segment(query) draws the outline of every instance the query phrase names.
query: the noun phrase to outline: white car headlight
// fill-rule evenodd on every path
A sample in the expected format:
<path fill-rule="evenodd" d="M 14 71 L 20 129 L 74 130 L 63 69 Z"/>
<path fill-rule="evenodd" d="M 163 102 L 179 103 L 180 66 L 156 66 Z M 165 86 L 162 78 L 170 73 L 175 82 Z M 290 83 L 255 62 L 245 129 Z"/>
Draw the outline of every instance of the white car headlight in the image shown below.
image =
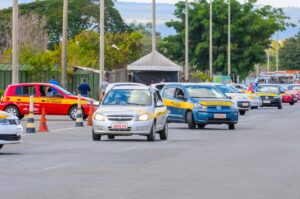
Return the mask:
<path fill-rule="evenodd" d="M 94 115 L 96 116 L 95 117 L 94 116 L 95 120 L 101 121 L 105 121 L 106 117 L 103 115 L 98 113 Z"/>
<path fill-rule="evenodd" d="M 150 119 L 149 115 L 147 114 L 143 114 L 138 116 L 138 121 L 146 121 Z"/>

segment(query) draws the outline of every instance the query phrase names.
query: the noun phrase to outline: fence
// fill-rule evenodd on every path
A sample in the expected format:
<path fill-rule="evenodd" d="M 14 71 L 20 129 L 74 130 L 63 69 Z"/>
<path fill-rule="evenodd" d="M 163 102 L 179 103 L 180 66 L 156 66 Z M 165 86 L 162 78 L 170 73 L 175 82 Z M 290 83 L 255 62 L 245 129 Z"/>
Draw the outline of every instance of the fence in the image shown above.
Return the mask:
<path fill-rule="evenodd" d="M 75 74 L 69 75 L 68 76 L 67 86 L 67 90 L 73 92 L 74 94 L 77 93 L 77 88 L 83 78 L 86 79 L 89 84 L 91 88 L 90 98 L 91 97 L 97 100 L 97 98 L 99 91 L 99 74 L 95 73 Z M 60 72 L 54 71 L 39 71 L 35 72 L 27 71 L 19 71 L 19 81 L 20 83 L 37 82 L 49 82 L 50 79 L 54 76 L 56 80 L 60 82 L 61 78 L 61 76 Z M 11 71 L 7 70 L 0 70 L 0 90 L 5 90 L 6 87 L 10 84 L 11 84 Z"/>

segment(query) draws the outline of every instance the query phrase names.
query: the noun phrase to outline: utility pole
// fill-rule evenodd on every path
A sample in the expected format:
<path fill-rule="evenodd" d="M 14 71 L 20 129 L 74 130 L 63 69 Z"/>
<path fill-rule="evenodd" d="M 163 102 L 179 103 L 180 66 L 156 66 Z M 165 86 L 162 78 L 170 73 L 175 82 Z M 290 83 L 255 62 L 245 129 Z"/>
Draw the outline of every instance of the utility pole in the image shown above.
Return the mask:
<path fill-rule="evenodd" d="M 13 15 L 12 40 L 12 84 L 19 83 L 19 74 L 18 70 L 19 66 L 18 61 L 18 53 L 19 49 L 18 42 L 18 30 L 19 26 L 18 17 L 18 0 L 13 0 Z"/>
<path fill-rule="evenodd" d="M 213 54 L 212 35 L 212 13 L 213 15 L 212 10 L 212 0 L 210 0 L 210 17 L 209 32 L 209 75 L 211 79 L 213 76 L 212 67 Z"/>
<path fill-rule="evenodd" d="M 267 71 L 270 72 L 270 49 L 267 49 Z"/>
<path fill-rule="evenodd" d="M 100 57 L 99 55 L 100 59 L 99 61 L 100 63 L 99 83 L 99 90 L 101 94 L 102 81 L 103 83 L 104 75 L 104 69 L 105 59 L 104 55 L 105 55 L 104 49 L 105 43 L 104 36 L 105 38 L 104 20 L 105 16 L 105 0 L 100 0 Z"/>
<path fill-rule="evenodd" d="M 63 11 L 63 28 L 62 45 L 62 53 L 61 70 L 61 81 L 62 87 L 66 89 L 67 87 L 67 77 L 66 73 L 67 69 L 67 51 L 68 33 L 68 0 L 64 0 Z"/>
<path fill-rule="evenodd" d="M 276 45 L 277 43 L 276 48 L 276 71 L 279 71 L 279 34 L 277 31 L 277 38 Z"/>
<path fill-rule="evenodd" d="M 152 51 L 153 53 L 156 49 L 156 0 L 153 0 L 152 3 Z"/>
<path fill-rule="evenodd" d="M 189 79 L 189 22 L 188 18 L 189 12 L 188 13 L 189 7 L 188 0 L 186 0 L 185 3 L 185 81 L 188 81 Z"/>
<path fill-rule="evenodd" d="M 232 75 L 231 74 L 231 0 L 228 0 L 228 76 Z"/>

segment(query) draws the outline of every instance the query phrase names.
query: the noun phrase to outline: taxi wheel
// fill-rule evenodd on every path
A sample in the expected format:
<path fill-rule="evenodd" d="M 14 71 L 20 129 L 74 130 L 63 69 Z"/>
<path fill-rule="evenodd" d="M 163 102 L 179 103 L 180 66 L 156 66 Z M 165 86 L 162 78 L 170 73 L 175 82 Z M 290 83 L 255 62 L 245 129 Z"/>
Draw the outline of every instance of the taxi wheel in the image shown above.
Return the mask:
<path fill-rule="evenodd" d="M 1 148 L 5 145 L 0 145 L 0 150 Z"/>
<path fill-rule="evenodd" d="M 167 140 L 168 136 L 168 125 L 166 121 L 164 128 L 160 133 L 160 139 L 163 140 Z"/>
<path fill-rule="evenodd" d="M 291 102 L 288 104 L 293 105 L 294 105 L 294 102 Z"/>
<path fill-rule="evenodd" d="M 6 107 L 4 111 L 13 115 L 17 117 L 21 116 L 20 115 L 19 109 L 15 106 L 14 105 L 10 105 Z"/>
<path fill-rule="evenodd" d="M 192 112 L 188 112 L 186 118 L 188 125 L 189 128 L 191 129 L 195 129 L 196 127 L 196 125 L 193 118 Z"/>
<path fill-rule="evenodd" d="M 116 137 L 113 135 L 107 135 L 108 139 L 114 139 Z"/>
<path fill-rule="evenodd" d="M 155 141 L 156 133 L 156 128 L 155 121 L 154 121 L 149 135 L 147 135 L 147 141 L 152 141 L 150 142 Z"/>
<path fill-rule="evenodd" d="M 204 124 L 197 124 L 198 128 L 200 129 L 204 129 L 206 125 Z"/>
<path fill-rule="evenodd" d="M 246 111 L 244 110 L 239 110 L 240 115 L 245 115 Z"/>
<path fill-rule="evenodd" d="M 100 134 L 96 134 L 95 135 L 94 130 L 92 130 L 92 137 L 94 141 L 100 141 L 101 139 L 101 135 Z"/>
<path fill-rule="evenodd" d="M 235 128 L 235 124 L 229 124 L 228 126 L 230 130 L 234 130 Z"/>

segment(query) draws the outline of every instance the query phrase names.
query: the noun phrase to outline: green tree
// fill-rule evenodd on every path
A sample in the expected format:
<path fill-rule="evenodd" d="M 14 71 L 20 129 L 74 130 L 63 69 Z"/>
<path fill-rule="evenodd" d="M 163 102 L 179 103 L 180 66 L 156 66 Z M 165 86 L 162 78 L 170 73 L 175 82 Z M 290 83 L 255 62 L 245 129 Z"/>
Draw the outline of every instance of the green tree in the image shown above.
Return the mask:
<path fill-rule="evenodd" d="M 299 70 L 300 68 L 300 32 L 294 37 L 290 38 L 285 41 L 284 42 L 283 46 L 280 50 L 279 53 L 280 65 L 280 69 L 295 69 Z"/>
<path fill-rule="evenodd" d="M 265 50 L 271 43 L 270 38 L 272 34 L 279 30 L 284 30 L 286 25 L 285 21 L 287 18 L 281 9 L 276 9 L 269 6 L 259 7 L 255 6 L 256 0 L 249 0 L 248 3 L 242 4 L 235 0 L 231 0 L 232 18 L 231 24 L 232 40 L 232 72 L 238 74 L 244 77 L 253 69 L 255 63 L 263 62 L 265 58 Z M 209 3 L 205 0 L 197 0 L 190 3 L 189 14 L 189 24 L 190 44 L 189 48 L 190 64 L 201 70 L 207 70 L 209 63 Z M 214 0 L 213 3 L 213 67 L 214 72 L 220 72 L 227 73 L 227 32 L 228 28 L 227 17 L 227 0 Z M 177 34 L 166 38 L 160 46 L 160 50 L 170 58 L 179 62 L 184 62 L 184 12 L 185 6 L 183 1 L 176 4 L 175 16 L 178 17 L 176 21 L 173 20 L 167 23 L 167 26 L 172 27 L 176 30 Z"/>
<path fill-rule="evenodd" d="M 54 49 L 55 45 L 59 45 L 62 35 L 62 28 L 63 6 L 63 0 L 37 0 L 33 2 L 25 4 L 21 4 L 19 8 L 21 15 L 28 14 L 36 14 L 42 17 L 46 17 L 47 21 L 47 29 L 49 37 L 49 48 Z M 84 30 L 98 30 L 99 18 L 99 7 L 97 3 L 93 0 L 69 0 L 68 25 L 68 30 L 69 38 L 72 38 L 79 33 Z M 128 29 L 127 25 L 124 22 L 119 12 L 115 9 L 113 0 L 105 0 L 106 6 L 105 19 L 106 31 L 111 32 L 120 32 L 124 31 Z M 1 20 L 8 22 L 12 15 L 12 9 L 8 8 L 0 11 Z M 1 30 L 0 31 L 0 35 L 2 35 Z M 0 27 L 2 26 L 0 22 Z"/>

